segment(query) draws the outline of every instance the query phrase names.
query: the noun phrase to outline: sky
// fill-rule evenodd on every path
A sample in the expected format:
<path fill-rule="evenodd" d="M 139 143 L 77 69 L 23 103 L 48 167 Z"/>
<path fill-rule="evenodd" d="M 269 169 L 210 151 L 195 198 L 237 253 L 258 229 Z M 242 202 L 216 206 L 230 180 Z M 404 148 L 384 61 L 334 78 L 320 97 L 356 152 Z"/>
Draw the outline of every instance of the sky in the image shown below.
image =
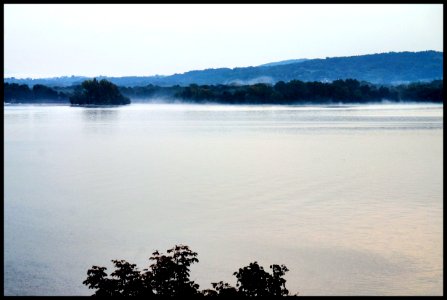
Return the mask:
<path fill-rule="evenodd" d="M 314 4 L 219 4 L 129 4 L 4 4 L 4 77 L 33 78 L 64 76 L 139 76 L 168 75 L 194 70 L 226 67 L 230 68 L 252 66 L 289 59 L 347 56 L 389 52 L 434 50 L 443 52 L 443 4 Z"/>

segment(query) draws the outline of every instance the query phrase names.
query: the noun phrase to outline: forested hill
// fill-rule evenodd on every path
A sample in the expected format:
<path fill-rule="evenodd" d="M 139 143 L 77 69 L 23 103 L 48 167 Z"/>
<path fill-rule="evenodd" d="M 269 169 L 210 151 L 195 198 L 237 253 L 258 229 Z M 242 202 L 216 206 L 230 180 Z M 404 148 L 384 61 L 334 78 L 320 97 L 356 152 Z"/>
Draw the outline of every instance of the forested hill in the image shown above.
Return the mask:
<path fill-rule="evenodd" d="M 166 76 L 158 76 L 96 77 L 100 79 L 106 79 L 120 86 L 145 86 L 149 84 L 161 86 L 172 86 L 176 85 L 187 86 L 191 84 L 206 85 L 226 84 L 247 85 L 259 83 L 268 83 L 273 84 L 279 81 L 286 81 L 295 80 L 329 82 L 339 79 L 351 78 L 376 84 L 395 85 L 405 83 L 423 81 L 430 81 L 443 78 L 443 52 L 431 51 L 424 51 L 420 52 L 395 52 L 345 57 L 336 57 L 323 59 L 291 60 L 285 63 L 277 62 L 254 67 L 234 68 L 222 68 L 190 71 L 185 73 Z M 87 78 L 73 76 L 71 77 L 64 77 L 40 79 L 24 79 L 6 78 L 5 82 L 11 83 L 26 84 L 30 86 L 41 84 L 49 86 L 66 86 L 79 84 Z"/>

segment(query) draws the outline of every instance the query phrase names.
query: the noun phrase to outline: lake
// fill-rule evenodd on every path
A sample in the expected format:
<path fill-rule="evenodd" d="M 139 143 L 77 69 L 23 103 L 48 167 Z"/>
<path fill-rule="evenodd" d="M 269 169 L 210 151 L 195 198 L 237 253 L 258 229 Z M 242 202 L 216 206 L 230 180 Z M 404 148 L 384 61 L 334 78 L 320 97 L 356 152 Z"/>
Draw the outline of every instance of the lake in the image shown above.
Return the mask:
<path fill-rule="evenodd" d="M 443 295 L 443 106 L 432 104 L 397 104 L 314 106 L 237 106 L 169 104 L 133 104 L 123 107 L 87 108 L 58 105 L 4 105 L 4 295 L 90 295 L 94 292 L 82 284 L 91 265 L 112 267 L 111 259 L 126 259 L 143 269 L 150 264 L 149 258 L 154 250 L 165 251 L 177 244 L 185 244 L 198 253 L 199 262 L 191 267 L 191 279 L 200 284 L 200 289 L 212 288 L 210 283 L 224 280 L 235 286 L 236 280 L 232 273 L 255 260 L 268 271 L 270 264 L 285 264 L 290 270 L 285 277 L 288 291 L 302 295 Z"/>

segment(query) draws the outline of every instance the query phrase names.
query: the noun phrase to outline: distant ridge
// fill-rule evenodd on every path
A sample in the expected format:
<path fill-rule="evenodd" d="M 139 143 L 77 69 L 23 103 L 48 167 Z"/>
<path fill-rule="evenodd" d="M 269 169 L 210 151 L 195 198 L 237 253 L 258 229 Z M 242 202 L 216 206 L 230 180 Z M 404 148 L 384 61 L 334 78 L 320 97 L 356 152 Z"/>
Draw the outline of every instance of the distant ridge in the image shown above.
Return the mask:
<path fill-rule="evenodd" d="M 162 86 L 172 86 L 176 85 L 185 86 L 192 84 L 206 85 L 227 84 L 243 85 L 247 84 L 264 83 L 274 84 L 279 81 L 288 81 L 292 80 L 329 82 L 334 80 L 351 78 L 376 84 L 386 84 L 393 85 L 421 81 L 426 82 L 437 79 L 443 79 L 443 52 L 429 50 L 418 52 L 394 52 L 344 57 L 335 57 L 323 59 L 305 59 L 289 60 L 264 64 L 259 66 L 239 68 L 224 68 L 189 71 L 181 74 L 175 74 L 168 76 L 137 76 L 115 77 L 99 76 L 98 79 L 106 79 L 120 86 L 145 86 L 150 84 Z M 45 78 L 37 79 L 27 79 L 5 78 L 3 82 L 25 84 L 31 86 L 38 84 L 50 86 L 67 86 L 79 84 L 88 77 L 76 76 L 66 77 Z"/>
<path fill-rule="evenodd" d="M 298 63 L 303 62 L 308 60 L 310 60 L 305 58 L 303 59 L 293 59 L 287 60 L 276 62 L 268 63 L 260 65 L 258 66 L 260 67 L 264 66 L 264 67 L 268 66 L 285 65 L 285 64 Z"/>

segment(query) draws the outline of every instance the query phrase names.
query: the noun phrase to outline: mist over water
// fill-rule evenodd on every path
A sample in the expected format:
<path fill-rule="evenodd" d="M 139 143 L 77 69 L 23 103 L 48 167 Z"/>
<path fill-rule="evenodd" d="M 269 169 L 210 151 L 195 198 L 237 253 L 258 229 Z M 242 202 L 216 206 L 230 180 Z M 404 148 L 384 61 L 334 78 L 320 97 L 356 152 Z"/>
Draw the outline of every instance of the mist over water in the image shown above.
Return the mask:
<path fill-rule="evenodd" d="M 332 106 L 240 106 L 165 104 L 132 104 L 124 107 L 90 108 L 49 105 L 9 105 L 4 107 L 4 176 L 4 295 L 90 295 L 94 292 L 82 284 L 91 265 L 107 266 L 112 271 L 110 259 L 125 259 L 143 268 L 148 266 L 151 253 L 157 249 L 163 251 L 179 243 L 187 244 L 198 253 L 199 263 L 192 266 L 191 279 L 199 283 L 201 289 L 210 288 L 210 283 L 223 280 L 235 285 L 234 271 L 256 260 L 267 269 L 270 264 L 285 264 L 290 270 L 285 277 L 289 291 L 303 295 L 442 295 L 443 269 L 442 243 L 443 221 L 443 105 L 407 104 Z"/>

